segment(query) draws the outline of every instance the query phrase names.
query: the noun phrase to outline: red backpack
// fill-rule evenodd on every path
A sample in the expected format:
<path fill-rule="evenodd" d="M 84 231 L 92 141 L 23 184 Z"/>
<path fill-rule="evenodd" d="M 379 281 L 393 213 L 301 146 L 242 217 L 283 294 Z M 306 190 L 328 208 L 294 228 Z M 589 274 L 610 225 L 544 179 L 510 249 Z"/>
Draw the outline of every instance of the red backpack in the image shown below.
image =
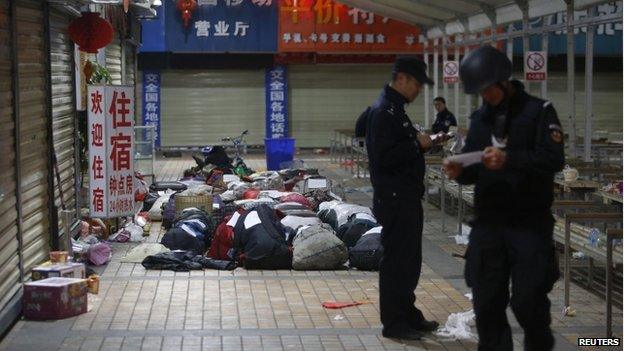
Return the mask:
<path fill-rule="evenodd" d="M 233 244 L 234 232 L 233 227 L 226 225 L 231 218 L 231 216 L 227 216 L 218 226 L 212 240 L 210 248 L 208 252 L 208 257 L 218 260 L 224 260 L 231 261 L 234 259 L 227 254 L 233 249 Z"/>

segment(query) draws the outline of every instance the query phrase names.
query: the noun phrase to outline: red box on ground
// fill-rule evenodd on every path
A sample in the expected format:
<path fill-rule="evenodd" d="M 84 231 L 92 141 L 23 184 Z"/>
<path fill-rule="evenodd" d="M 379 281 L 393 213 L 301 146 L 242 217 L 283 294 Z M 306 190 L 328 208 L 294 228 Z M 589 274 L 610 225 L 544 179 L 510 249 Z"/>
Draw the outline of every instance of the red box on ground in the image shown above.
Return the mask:
<path fill-rule="evenodd" d="M 87 312 L 87 281 L 84 279 L 57 277 L 59 278 L 50 278 L 24 284 L 23 306 L 23 314 L 26 319 L 44 320 L 55 319 L 62 319 L 82 314 Z"/>

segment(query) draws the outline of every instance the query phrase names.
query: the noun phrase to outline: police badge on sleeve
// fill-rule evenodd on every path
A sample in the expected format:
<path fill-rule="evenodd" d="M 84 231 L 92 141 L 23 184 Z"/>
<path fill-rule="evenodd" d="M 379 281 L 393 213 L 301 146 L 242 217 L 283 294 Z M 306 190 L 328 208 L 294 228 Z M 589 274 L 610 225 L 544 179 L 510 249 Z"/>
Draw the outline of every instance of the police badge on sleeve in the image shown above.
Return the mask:
<path fill-rule="evenodd" d="M 563 132 L 560 126 L 556 124 L 550 124 L 549 127 L 550 134 L 551 138 L 554 142 L 559 144 L 563 142 Z"/>

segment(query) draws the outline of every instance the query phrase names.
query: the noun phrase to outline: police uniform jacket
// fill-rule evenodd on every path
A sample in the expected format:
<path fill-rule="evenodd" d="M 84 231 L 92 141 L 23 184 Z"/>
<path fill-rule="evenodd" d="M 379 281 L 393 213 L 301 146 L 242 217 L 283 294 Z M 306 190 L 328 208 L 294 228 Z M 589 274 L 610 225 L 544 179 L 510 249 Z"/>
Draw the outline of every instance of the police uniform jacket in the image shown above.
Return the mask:
<path fill-rule="evenodd" d="M 498 108 L 485 104 L 478 110 L 472 114 L 470 127 L 463 152 L 480 151 L 496 142 L 492 134 L 500 134 L 500 123 L 496 123 L 497 116 L 506 115 L 503 134 L 506 138 L 506 162 L 502 170 L 492 171 L 487 169 L 480 163 L 466 167 L 456 181 L 465 184 L 475 184 L 475 197 L 474 202 L 477 218 L 502 221 L 516 220 L 521 221 L 536 215 L 550 216 L 550 210 L 553 200 L 553 188 L 554 174 L 562 169 L 564 164 L 563 132 L 555 110 L 550 102 L 528 95 L 519 81 L 512 82 L 516 93 Z"/>
<path fill-rule="evenodd" d="M 442 111 L 437 113 L 435 122 L 432 126 L 432 133 L 436 134 L 440 132 L 448 133 L 450 126 L 457 126 L 456 118 L 447 108 Z"/>
<path fill-rule="evenodd" d="M 366 141 L 372 185 L 374 189 L 374 196 L 379 199 L 389 198 L 410 199 L 421 199 L 424 191 L 423 181 L 425 168 L 424 156 L 421 151 L 420 146 L 416 138 L 418 132 L 414 127 L 405 112 L 404 107 L 409 101 L 394 89 L 386 85 L 377 101 L 370 107 L 366 137 Z"/>

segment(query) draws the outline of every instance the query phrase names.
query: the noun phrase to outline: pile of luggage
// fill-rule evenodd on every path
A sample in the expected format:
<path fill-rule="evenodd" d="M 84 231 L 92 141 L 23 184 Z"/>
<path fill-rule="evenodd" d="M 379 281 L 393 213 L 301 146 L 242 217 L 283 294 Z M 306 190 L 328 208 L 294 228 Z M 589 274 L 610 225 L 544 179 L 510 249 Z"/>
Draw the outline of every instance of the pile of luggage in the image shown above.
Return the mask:
<path fill-rule="evenodd" d="M 347 261 L 351 267 L 363 270 L 377 270 L 381 256 L 381 229 L 369 208 L 343 202 L 331 192 L 330 181 L 319 175 L 316 170 L 291 169 L 257 173 L 243 179 L 224 175 L 211 176 L 205 181 L 194 178 L 190 184 L 187 178 L 181 182 L 155 183 L 146 198 L 146 206 L 152 220 L 161 220 L 166 232 L 160 242 L 171 250 L 180 250 L 218 262 L 233 262 L 247 269 L 331 270 L 344 268 Z M 211 208 L 179 208 L 175 198 L 188 195 L 194 196 L 211 196 Z"/>

